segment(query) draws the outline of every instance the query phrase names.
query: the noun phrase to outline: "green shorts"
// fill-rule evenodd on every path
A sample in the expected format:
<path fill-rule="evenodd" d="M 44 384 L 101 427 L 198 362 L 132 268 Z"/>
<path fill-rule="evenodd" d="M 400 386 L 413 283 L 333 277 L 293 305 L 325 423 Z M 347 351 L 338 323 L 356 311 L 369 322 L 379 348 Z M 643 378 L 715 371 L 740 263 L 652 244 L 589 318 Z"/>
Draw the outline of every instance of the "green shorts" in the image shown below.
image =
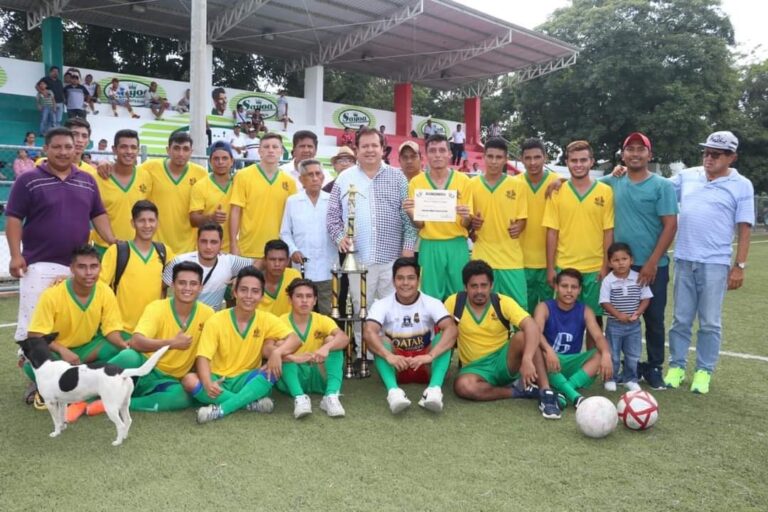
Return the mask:
<path fill-rule="evenodd" d="M 477 375 L 494 387 L 504 386 L 510 384 L 519 377 L 519 373 L 510 373 L 507 363 L 507 357 L 509 348 L 509 344 L 504 344 L 506 345 L 497 351 L 464 365 L 459 371 L 459 375 L 466 374 L 473 374 Z"/>
<path fill-rule="evenodd" d="M 137 397 L 146 396 L 159 391 L 162 391 L 174 385 L 182 385 L 179 380 L 155 368 L 154 367 L 150 373 L 139 378 L 135 385 L 132 396 Z M 138 368 L 148 359 L 146 355 L 133 349 L 126 349 L 110 360 L 108 364 L 113 364 L 125 369 L 130 368 Z"/>
<path fill-rule="evenodd" d="M 250 381 L 255 378 L 261 378 L 273 385 L 276 383 L 274 378 L 269 379 L 264 371 L 257 369 L 252 369 L 235 376 L 227 377 L 221 385 L 222 389 L 229 391 L 233 393 L 237 393 Z M 212 380 L 217 381 L 225 378 L 219 375 L 212 374 Z"/>
<path fill-rule="evenodd" d="M 528 297 L 525 272 L 523 269 L 504 269 L 500 270 L 494 269 L 493 272 L 494 276 L 493 291 L 499 294 L 505 295 L 515 300 L 522 308 L 527 310 Z"/>
<path fill-rule="evenodd" d="M 547 272 L 546 268 L 524 268 L 527 290 L 527 301 L 528 307 L 527 311 L 532 314 L 538 304 L 554 297 L 554 292 L 547 282 Z"/>
<path fill-rule="evenodd" d="M 585 352 L 574 354 L 558 354 L 558 358 L 560 363 L 561 368 L 560 372 L 564 377 L 569 378 L 581 369 L 587 361 L 593 357 L 596 352 L 596 349 L 592 349 Z"/>
<path fill-rule="evenodd" d="M 320 365 L 304 363 L 297 363 L 298 375 L 302 390 L 307 394 L 325 394 L 326 390 L 326 377 L 320 369 Z M 283 379 L 279 379 L 275 386 L 279 391 L 290 396 L 291 394 L 287 385 Z"/>
<path fill-rule="evenodd" d="M 421 267 L 421 291 L 425 294 L 443 301 L 449 296 L 464 289 L 462 278 L 462 271 L 464 266 L 469 260 L 469 253 L 466 238 L 461 237 L 448 240 L 435 240 L 421 239 L 419 250 L 419 263 Z"/>
<path fill-rule="evenodd" d="M 599 271 L 593 272 L 582 272 L 583 280 L 582 291 L 577 300 L 585 304 L 591 308 L 597 317 L 601 317 L 604 313 L 599 301 L 599 297 L 601 285 L 600 281 L 598 279 Z M 558 268 L 557 270 L 558 274 L 562 269 Z"/>

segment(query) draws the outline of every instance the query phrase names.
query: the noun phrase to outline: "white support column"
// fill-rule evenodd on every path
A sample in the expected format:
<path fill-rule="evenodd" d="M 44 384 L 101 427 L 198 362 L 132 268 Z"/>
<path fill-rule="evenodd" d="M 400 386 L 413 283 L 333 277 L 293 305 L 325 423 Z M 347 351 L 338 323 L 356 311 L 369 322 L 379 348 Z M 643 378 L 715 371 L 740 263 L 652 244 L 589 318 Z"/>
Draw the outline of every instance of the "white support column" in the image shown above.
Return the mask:
<path fill-rule="evenodd" d="M 206 116 L 212 102 L 210 95 L 212 69 L 208 58 L 209 52 L 207 42 L 207 0 L 196 0 L 190 4 L 192 8 L 191 17 L 190 69 L 191 104 L 190 109 L 190 134 L 193 140 L 193 155 L 204 155 L 206 151 L 207 140 L 206 133 Z"/>
<path fill-rule="evenodd" d="M 323 129 L 323 101 L 324 79 L 324 67 L 321 65 L 306 68 L 305 71 L 304 95 L 306 103 L 307 119 L 307 124 L 321 130 Z M 322 131 L 317 136 L 325 135 Z"/>

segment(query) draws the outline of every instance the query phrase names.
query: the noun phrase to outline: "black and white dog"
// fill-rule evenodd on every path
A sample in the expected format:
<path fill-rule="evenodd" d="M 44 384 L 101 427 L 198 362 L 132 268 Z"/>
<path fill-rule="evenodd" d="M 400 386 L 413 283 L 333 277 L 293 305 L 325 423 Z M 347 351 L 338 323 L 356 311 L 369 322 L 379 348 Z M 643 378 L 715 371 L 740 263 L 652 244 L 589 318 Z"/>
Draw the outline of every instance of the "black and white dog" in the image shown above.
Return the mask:
<path fill-rule="evenodd" d="M 25 356 L 33 368 L 39 393 L 43 397 L 53 420 L 55 429 L 49 437 L 57 437 L 66 426 L 66 412 L 67 404 L 99 396 L 103 402 L 106 413 L 117 429 L 117 438 L 112 444 L 117 447 L 127 437 L 132 421 L 129 411 L 130 398 L 134 388 L 132 377 L 142 377 L 150 372 L 169 347 L 165 346 L 154 353 L 141 367 L 134 369 L 125 369 L 108 364 L 99 367 L 83 364 L 75 366 L 62 360 L 52 360 L 49 344 L 55 340 L 59 333 L 54 333 L 39 337 L 34 337 L 18 342 Z"/>

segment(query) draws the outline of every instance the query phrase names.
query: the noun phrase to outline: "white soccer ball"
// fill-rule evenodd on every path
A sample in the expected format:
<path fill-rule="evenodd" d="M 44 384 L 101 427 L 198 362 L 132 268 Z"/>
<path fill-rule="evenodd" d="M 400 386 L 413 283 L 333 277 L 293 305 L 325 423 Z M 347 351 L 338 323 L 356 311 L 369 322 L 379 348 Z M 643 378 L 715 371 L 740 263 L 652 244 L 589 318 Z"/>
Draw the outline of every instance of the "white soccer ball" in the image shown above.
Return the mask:
<path fill-rule="evenodd" d="M 615 430 L 618 422 L 618 416 L 616 408 L 612 402 L 607 398 L 600 396 L 594 396 L 585 399 L 579 406 L 576 411 L 576 423 L 583 434 L 592 438 L 601 438 L 605 437 Z"/>
<path fill-rule="evenodd" d="M 655 398 L 651 394 L 644 390 L 628 392 L 621 396 L 617 404 L 617 409 L 619 418 L 626 427 L 633 430 L 645 430 L 650 428 L 658 421 L 658 404 Z"/>

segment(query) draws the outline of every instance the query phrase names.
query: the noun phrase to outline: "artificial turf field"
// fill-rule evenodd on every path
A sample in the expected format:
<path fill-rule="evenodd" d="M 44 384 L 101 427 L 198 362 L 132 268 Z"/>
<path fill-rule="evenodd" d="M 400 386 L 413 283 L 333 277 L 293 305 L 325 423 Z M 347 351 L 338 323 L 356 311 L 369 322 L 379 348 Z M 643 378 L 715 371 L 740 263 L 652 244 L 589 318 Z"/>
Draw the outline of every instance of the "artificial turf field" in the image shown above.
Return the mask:
<path fill-rule="evenodd" d="M 12 328 L 0 328 L 0 342 L 7 347 L 0 352 L 0 510 L 82 511 L 95 510 L 500 510 L 646 510 L 739 511 L 768 509 L 768 345 L 763 322 L 768 312 L 768 239 L 756 236 L 751 248 L 745 287 L 726 296 L 722 350 L 761 356 L 761 360 L 722 355 L 709 396 L 696 396 L 685 390 L 654 392 L 660 404 L 660 420 L 652 430 L 638 434 L 620 427 L 605 440 L 583 438 L 576 427 L 573 408 L 568 408 L 560 421 L 543 420 L 533 401 L 467 402 L 456 398 L 446 385 L 445 410 L 439 417 L 417 407 L 421 386 L 405 386 L 413 407 L 396 418 L 389 413 L 379 378 L 345 382 L 342 399 L 348 417 L 332 420 L 319 410 L 319 397 L 313 397 L 313 415 L 298 422 L 292 418 L 292 400 L 278 394 L 273 415 L 239 412 L 217 423 L 196 425 L 193 410 L 176 413 L 135 413 L 130 436 L 121 447 L 111 447 L 116 429 L 105 416 L 81 419 L 55 440 L 47 437 L 53 426 L 49 414 L 22 404 L 23 383 L 16 365 Z M 15 322 L 16 300 L 0 300 L 0 323 Z M 602 383 L 598 383 L 586 394 L 602 394 Z M 606 394 L 614 400 L 619 392 Z"/>

